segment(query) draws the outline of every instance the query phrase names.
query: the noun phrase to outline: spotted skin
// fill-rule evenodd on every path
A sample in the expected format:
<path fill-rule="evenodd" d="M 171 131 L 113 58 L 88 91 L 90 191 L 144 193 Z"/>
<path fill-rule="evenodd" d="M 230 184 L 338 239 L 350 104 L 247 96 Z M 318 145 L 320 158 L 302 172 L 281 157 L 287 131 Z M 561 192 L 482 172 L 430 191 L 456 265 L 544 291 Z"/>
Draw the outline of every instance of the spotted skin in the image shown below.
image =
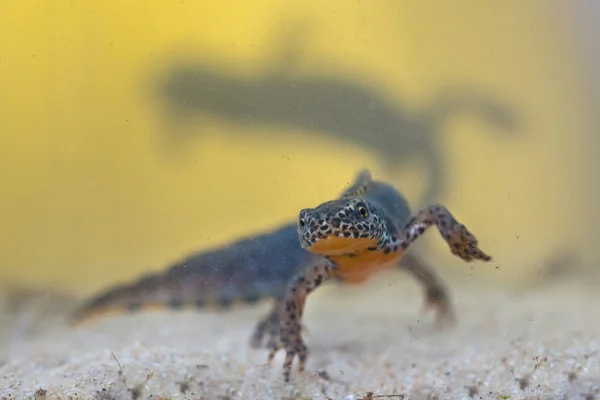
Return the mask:
<path fill-rule="evenodd" d="M 283 367 L 284 381 L 289 382 L 294 358 L 299 357 L 299 373 L 304 372 L 308 351 L 301 334 L 301 322 L 307 296 L 319 286 L 329 280 L 336 279 L 349 283 L 360 283 L 376 272 L 390 268 L 404 259 L 404 269 L 417 278 L 426 291 L 427 304 L 440 303 L 440 314 L 453 321 L 454 315 L 449 303 L 446 290 L 431 268 L 414 255 L 407 253 L 409 246 L 432 226 L 436 227 L 454 255 L 468 262 L 476 260 L 490 261 L 491 257 L 478 248 L 478 239 L 442 205 L 431 205 L 421 210 L 411 217 L 406 201 L 394 188 L 385 183 L 371 180 L 368 172 L 363 171 L 358 176 L 355 186 L 348 189 L 339 199 L 326 202 L 314 208 L 302 209 L 299 214 L 297 232 L 302 248 L 324 258 L 309 267 L 298 272 L 290 282 L 285 293 L 283 312 L 279 333 L 268 341 L 269 354 L 268 359 L 270 364 L 277 351 L 284 350 L 286 355 Z"/>
<path fill-rule="evenodd" d="M 289 282 L 302 271 L 327 259 L 302 247 L 298 240 L 297 223 L 293 222 L 268 232 L 236 241 L 226 246 L 194 254 L 175 263 L 163 271 L 145 276 L 138 280 L 111 288 L 84 302 L 71 315 L 69 321 L 72 325 L 78 325 L 96 317 L 125 312 L 139 312 L 153 309 L 170 308 L 176 310 L 191 307 L 198 309 L 214 308 L 224 310 L 239 304 L 252 304 L 262 300 L 269 300 L 273 302 L 270 310 L 256 325 L 250 337 L 250 345 L 254 348 L 268 347 L 269 339 L 279 335 L 281 317 L 285 306 L 284 299 Z M 436 325 L 442 326 L 455 320 L 448 290 L 432 269 L 416 255 L 409 252 L 399 263 L 399 268 L 411 274 L 423 288 L 426 307 L 436 309 Z M 364 195 L 384 206 L 389 214 L 402 221 L 408 222 L 410 211 L 404 198 L 390 186 L 373 180 L 368 170 L 363 170 L 338 198 L 349 199 Z M 361 282 L 373 272 L 365 268 L 343 278 L 335 275 L 331 281 L 349 284 Z"/>
<path fill-rule="evenodd" d="M 324 259 L 311 267 L 296 275 L 290 283 L 289 292 L 286 298 L 285 303 L 280 335 L 271 336 L 268 345 L 269 352 L 268 357 L 268 363 L 271 363 L 277 351 L 282 348 L 286 349 L 286 357 L 284 363 L 284 378 L 286 382 L 289 382 L 291 368 L 295 356 L 299 356 L 299 371 L 303 373 L 308 352 L 307 348 L 299 333 L 299 329 L 301 325 L 301 320 L 307 296 L 310 293 L 332 276 L 336 269 L 336 265 Z"/>
<path fill-rule="evenodd" d="M 177 310 L 192 308 L 199 310 L 214 309 L 223 311 L 241 304 L 252 304 L 269 299 L 274 303 L 270 311 L 258 322 L 250 339 L 250 345 L 255 348 L 264 347 L 264 335 L 276 325 L 278 313 L 287 283 L 303 267 L 321 258 L 302 249 L 298 242 L 295 222 L 276 229 L 250 238 L 242 239 L 225 246 L 197 253 L 176 262 L 164 271 L 142 277 L 136 281 L 116 286 L 104 291 L 80 304 L 69 317 L 68 322 L 74 327 L 87 323 L 96 318 L 124 313 L 137 313 L 150 310 L 167 308 Z"/>

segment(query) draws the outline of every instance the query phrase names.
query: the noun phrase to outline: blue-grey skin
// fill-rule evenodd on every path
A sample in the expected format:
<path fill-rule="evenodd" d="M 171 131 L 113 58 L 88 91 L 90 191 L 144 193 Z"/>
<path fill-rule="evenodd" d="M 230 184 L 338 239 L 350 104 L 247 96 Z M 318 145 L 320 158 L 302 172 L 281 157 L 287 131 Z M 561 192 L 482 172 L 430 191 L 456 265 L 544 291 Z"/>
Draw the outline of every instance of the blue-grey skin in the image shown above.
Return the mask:
<path fill-rule="evenodd" d="M 407 202 L 391 185 L 372 180 L 369 172 L 364 170 L 358 176 L 354 184 L 338 199 L 324 202 L 313 208 L 305 208 L 299 212 L 297 230 L 301 247 L 323 257 L 314 263 L 303 268 L 291 279 L 286 289 L 276 329 L 270 330 L 267 347 L 269 351 L 268 362 L 272 361 L 276 352 L 283 349 L 286 353 L 283 369 L 284 381 L 289 382 L 293 360 L 298 356 L 300 373 L 304 370 L 308 352 L 301 333 L 303 311 L 307 296 L 322 284 L 332 279 L 341 279 L 348 282 L 361 283 L 373 273 L 399 265 L 406 265 L 409 247 L 431 227 L 436 227 L 452 254 L 467 262 L 478 260 L 488 262 L 493 258 L 478 248 L 478 239 L 441 204 L 434 204 L 423 208 L 411 216 Z M 427 291 L 429 301 L 433 290 L 435 298 L 439 293 L 440 283 L 430 269 L 411 256 L 413 261 L 408 263 L 410 271 L 419 279 Z M 447 303 L 447 295 L 443 295 L 445 300 L 438 304 Z"/>
<path fill-rule="evenodd" d="M 269 314 L 258 323 L 252 336 L 251 345 L 256 348 L 262 347 L 264 334 L 269 331 L 271 337 L 278 326 L 278 316 L 286 289 L 291 279 L 304 269 L 324 258 L 302 249 L 299 241 L 296 221 L 263 234 L 243 239 L 226 246 L 192 255 L 170 267 L 163 273 L 148 275 L 135 282 L 110 289 L 85 303 L 72 315 L 71 323 L 76 323 L 103 312 L 114 310 L 136 311 L 150 305 L 165 306 L 175 308 L 194 306 L 200 309 L 209 306 L 228 307 L 234 303 L 254 303 L 262 299 L 274 299 L 274 305 Z M 401 260 L 400 268 L 412 274 L 425 290 L 426 306 L 436 307 L 438 320 L 454 321 L 454 315 L 445 284 L 439 279 L 433 270 L 415 255 L 409 253 Z M 390 185 L 377 181 L 371 181 L 369 192 L 366 196 L 384 207 L 388 215 L 393 217 L 395 223 L 403 225 L 410 220 L 410 209 L 406 200 Z M 361 189 L 361 181 L 369 171 L 363 171 L 341 197 Z"/>

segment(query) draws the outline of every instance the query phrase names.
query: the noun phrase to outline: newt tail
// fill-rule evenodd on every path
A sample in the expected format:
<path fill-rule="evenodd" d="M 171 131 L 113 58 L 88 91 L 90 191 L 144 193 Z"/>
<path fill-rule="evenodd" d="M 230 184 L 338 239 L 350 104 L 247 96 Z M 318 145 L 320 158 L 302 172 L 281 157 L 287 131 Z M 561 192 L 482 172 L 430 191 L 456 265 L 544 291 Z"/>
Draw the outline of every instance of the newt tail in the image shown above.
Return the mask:
<path fill-rule="evenodd" d="M 186 307 L 205 308 L 210 307 L 227 308 L 236 303 L 254 303 L 263 299 L 278 298 L 282 296 L 289 279 L 315 257 L 299 246 L 295 224 L 290 224 L 270 232 L 251 238 L 243 239 L 226 246 L 209 251 L 197 253 L 177 263 L 162 273 L 147 275 L 135 282 L 118 286 L 100 294 L 86 303 L 71 315 L 69 322 L 74 325 L 97 316 L 112 313 L 133 312 L 144 309 L 159 308 L 172 308 L 177 309 Z"/>

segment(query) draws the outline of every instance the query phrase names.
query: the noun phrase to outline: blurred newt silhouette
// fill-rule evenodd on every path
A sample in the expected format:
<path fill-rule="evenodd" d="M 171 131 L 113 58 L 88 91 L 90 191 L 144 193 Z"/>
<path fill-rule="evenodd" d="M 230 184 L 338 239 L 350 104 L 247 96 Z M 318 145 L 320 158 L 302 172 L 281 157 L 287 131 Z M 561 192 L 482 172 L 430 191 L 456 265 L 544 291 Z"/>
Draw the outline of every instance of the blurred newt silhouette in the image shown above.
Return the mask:
<path fill-rule="evenodd" d="M 302 75 L 295 73 L 294 65 L 298 64 L 297 56 L 302 53 L 295 45 L 297 34 L 289 40 L 282 40 L 280 51 L 267 72 L 249 77 L 228 73 L 216 64 L 212 65 L 193 57 L 173 62 L 158 80 L 158 93 L 170 121 L 174 123 L 168 131 L 170 145 L 186 139 L 182 133 L 191 131 L 174 129 L 177 124 L 192 123 L 194 128 L 190 134 L 201 135 L 202 117 L 216 117 L 228 122 L 252 127 L 248 134 L 256 131 L 255 127 L 276 127 L 279 135 L 294 135 L 301 130 L 327 136 L 359 146 L 380 156 L 386 172 L 393 173 L 411 160 L 422 160 L 427 168 L 428 180 L 426 193 L 421 201 L 428 202 L 437 200 L 445 188 L 444 164 L 439 137 L 447 120 L 460 113 L 467 112 L 477 116 L 506 136 L 516 132 L 518 118 L 512 109 L 490 95 L 467 85 L 452 86 L 442 90 L 430 103 L 417 110 L 412 110 L 388 99 L 374 88 L 362 83 L 330 75 Z"/>

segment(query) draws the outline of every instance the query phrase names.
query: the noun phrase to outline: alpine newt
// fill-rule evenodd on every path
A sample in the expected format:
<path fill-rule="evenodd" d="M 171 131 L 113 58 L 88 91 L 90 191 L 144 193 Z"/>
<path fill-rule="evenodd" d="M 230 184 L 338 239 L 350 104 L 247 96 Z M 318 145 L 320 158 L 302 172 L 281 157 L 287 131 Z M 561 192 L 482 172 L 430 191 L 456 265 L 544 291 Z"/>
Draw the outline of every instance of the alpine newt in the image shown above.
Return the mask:
<path fill-rule="evenodd" d="M 299 362 L 299 373 L 304 370 L 308 352 L 302 336 L 302 316 L 308 294 L 331 278 L 350 283 L 361 283 L 374 273 L 402 263 L 424 286 L 428 301 L 441 301 L 442 311 L 447 314 L 450 309 L 447 294 L 429 267 L 406 253 L 412 243 L 425 233 L 428 228 L 435 225 L 453 254 L 468 262 L 475 260 L 490 261 L 491 257 L 478 248 L 478 239 L 442 205 L 429 205 L 412 216 L 405 198 L 389 184 L 371 179 L 370 171 L 364 170 L 359 173 L 354 184 L 343 193 L 339 199 L 325 202 L 314 208 L 307 208 L 300 211 L 297 224 L 297 231 L 301 247 L 311 253 L 321 257 L 317 261 L 303 267 L 297 271 L 287 287 L 282 305 L 281 324 L 276 332 L 270 332 L 268 362 L 271 363 L 277 351 L 283 349 L 286 353 L 283 369 L 284 380 L 289 383 L 292 364 L 297 355 Z"/>
<path fill-rule="evenodd" d="M 282 347 L 289 351 L 286 366 L 287 381 L 293 355 L 299 354 L 302 368 L 307 354 L 298 329 L 306 295 L 326 279 L 351 284 L 363 282 L 369 275 L 379 270 L 395 265 L 415 278 L 424 291 L 425 306 L 436 308 L 436 325 L 456 322 L 447 287 L 431 267 L 417 255 L 406 251 L 409 245 L 434 222 L 452 246 L 452 251 L 464 258 L 480 258 L 484 255 L 477 250 L 475 240 L 462 225 L 458 225 L 444 207 L 430 207 L 410 220 L 410 209 L 405 198 L 388 184 L 372 180 L 368 170 L 363 170 L 337 200 L 325 203 L 314 209 L 302 210 L 299 220 L 253 237 L 240 239 L 229 245 L 193 254 L 175 263 L 161 273 L 149 274 L 132 283 L 120 285 L 101 293 L 84 304 L 73 313 L 70 322 L 76 324 L 97 315 L 115 311 L 137 311 L 154 307 L 170 307 L 175 309 L 190 306 L 200 309 L 212 306 L 226 308 L 236 303 L 255 303 L 262 299 L 272 299 L 274 304 L 267 315 L 258 322 L 249 341 L 253 348 L 264 347 L 265 333 L 269 337 L 267 345 L 271 352 Z M 286 345 L 279 341 L 280 321 L 284 321 L 286 329 L 281 338 Z"/>

